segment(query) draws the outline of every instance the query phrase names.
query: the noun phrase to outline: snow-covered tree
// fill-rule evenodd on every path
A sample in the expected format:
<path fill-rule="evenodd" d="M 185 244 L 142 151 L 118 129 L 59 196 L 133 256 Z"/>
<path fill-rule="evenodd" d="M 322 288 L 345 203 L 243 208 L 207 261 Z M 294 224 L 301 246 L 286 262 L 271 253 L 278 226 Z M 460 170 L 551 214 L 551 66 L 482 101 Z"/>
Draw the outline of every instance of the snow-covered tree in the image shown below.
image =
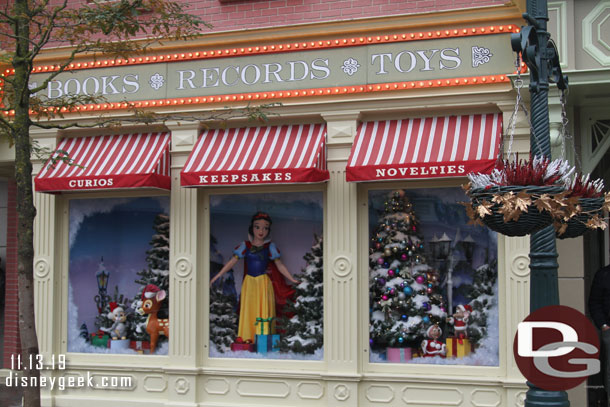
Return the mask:
<path fill-rule="evenodd" d="M 237 336 L 238 326 L 238 322 L 236 309 L 237 305 L 237 296 L 225 294 L 223 290 L 223 284 L 218 281 L 210 290 L 210 309 L 209 313 L 210 323 L 210 341 L 216 345 L 217 350 L 221 353 L 230 350 L 230 346 L 235 340 Z"/>
<path fill-rule="evenodd" d="M 166 299 L 162 302 L 161 308 L 158 315 L 160 319 L 169 317 L 169 244 L 169 215 L 161 213 L 155 217 L 153 224 L 154 233 L 151 239 L 150 244 L 151 248 L 147 252 L 147 260 L 148 268 L 136 273 L 138 277 L 135 281 L 140 287 L 132 302 L 132 307 L 134 311 L 141 306 L 142 302 L 141 298 L 142 292 L 148 284 L 154 284 L 162 290 L 166 291 L 167 295 Z M 147 315 L 140 315 L 134 312 L 134 316 L 133 331 L 127 331 L 134 340 L 149 340 L 149 335 L 145 332 Z M 166 340 L 165 336 L 161 336 L 159 340 Z"/>
<path fill-rule="evenodd" d="M 497 261 L 493 260 L 490 264 L 484 264 L 476 269 L 473 278 L 473 283 L 468 296 L 470 300 L 469 304 L 472 308 L 472 312 L 469 317 L 467 330 L 467 334 L 470 341 L 476 345 L 487 336 L 489 313 L 492 308 L 497 306 L 497 299 L 494 295 L 494 289 L 497 278 Z"/>
<path fill-rule="evenodd" d="M 411 204 L 403 191 L 399 190 L 389 194 L 384 204 L 384 209 L 379 218 L 378 223 L 371 236 L 369 261 L 370 259 L 370 341 L 372 349 L 383 350 L 387 347 L 418 347 L 425 334 L 426 329 L 432 324 L 442 322 L 446 317 L 444 299 L 439 292 L 439 277 L 437 272 L 427 264 L 423 255 L 424 245 L 423 238 L 419 232 L 416 218 Z"/>
<path fill-rule="evenodd" d="M 294 298 L 289 300 L 284 310 L 284 316 L 279 320 L 278 329 L 282 334 L 280 345 L 280 349 L 285 352 L 305 353 L 312 354 L 323 346 L 323 244 L 322 237 L 315 235 L 311 251 L 305 254 L 306 266 L 297 277 L 301 282 L 295 288 Z"/>

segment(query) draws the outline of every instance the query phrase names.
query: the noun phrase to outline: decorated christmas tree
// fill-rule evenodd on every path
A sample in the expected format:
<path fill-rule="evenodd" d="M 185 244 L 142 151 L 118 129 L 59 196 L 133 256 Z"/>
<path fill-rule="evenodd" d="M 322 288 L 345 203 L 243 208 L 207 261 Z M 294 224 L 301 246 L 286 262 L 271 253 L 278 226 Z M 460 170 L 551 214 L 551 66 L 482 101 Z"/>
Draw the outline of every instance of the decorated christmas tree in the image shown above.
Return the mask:
<path fill-rule="evenodd" d="M 468 296 L 471 300 L 468 304 L 473 308 L 468 320 L 467 335 L 470 341 L 476 345 L 487 336 L 489 315 L 491 310 L 497 307 L 497 299 L 494 294 L 494 290 L 497 278 L 497 263 L 495 259 L 489 264 L 485 264 L 477 268 L 474 273 L 472 286 Z"/>
<path fill-rule="evenodd" d="M 168 309 L 169 303 L 169 217 L 165 214 L 158 214 L 155 218 L 153 225 L 154 233 L 150 242 L 150 248 L 147 252 L 147 256 L 146 260 L 148 265 L 147 269 L 137 272 L 138 278 L 135 282 L 141 286 L 133 300 L 132 307 L 136 311 L 142 304 L 141 296 L 144 289 L 148 284 L 152 284 L 167 292 L 167 297 L 162 303 L 161 308 L 158 314 L 158 318 L 167 318 L 169 314 Z M 140 315 L 134 312 L 134 316 L 133 331 L 129 332 L 131 338 L 135 340 L 148 340 L 149 338 L 145 330 L 146 326 L 147 315 Z M 165 336 L 160 336 L 161 340 L 164 340 Z"/>
<path fill-rule="evenodd" d="M 279 321 L 278 328 L 282 333 L 280 345 L 280 349 L 285 352 L 289 352 L 313 354 L 318 349 L 323 347 L 323 245 L 322 238 L 316 235 L 314 239 L 314 244 L 311 249 L 304 257 L 307 265 L 297 277 L 301 282 L 296 287 L 296 291 L 293 299 L 289 300 L 284 310 L 285 316 Z"/>
<path fill-rule="evenodd" d="M 426 329 L 432 324 L 441 323 L 446 317 L 444 298 L 439 292 L 439 273 L 425 263 L 423 238 L 418 229 L 418 225 L 412 205 L 404 194 L 403 190 L 391 192 L 384 203 L 384 208 L 371 235 L 370 250 L 370 338 L 371 348 L 380 351 L 388 347 L 418 347 L 425 334 Z"/>
<path fill-rule="evenodd" d="M 224 293 L 223 286 L 224 284 L 219 281 L 210 289 L 210 309 L 209 313 L 210 323 L 210 341 L 215 344 L 217 349 L 221 353 L 230 350 L 230 346 L 235 340 L 237 336 L 238 326 L 237 311 L 236 313 L 237 300 L 236 296 Z"/>

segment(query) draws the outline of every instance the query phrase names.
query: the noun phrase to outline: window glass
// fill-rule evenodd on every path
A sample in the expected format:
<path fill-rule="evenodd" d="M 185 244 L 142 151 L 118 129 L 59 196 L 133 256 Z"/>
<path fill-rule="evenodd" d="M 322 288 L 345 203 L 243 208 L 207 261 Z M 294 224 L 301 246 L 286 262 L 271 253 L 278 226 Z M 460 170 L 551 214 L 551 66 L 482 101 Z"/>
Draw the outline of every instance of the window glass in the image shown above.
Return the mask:
<path fill-rule="evenodd" d="M 169 323 L 168 316 L 169 291 L 169 197 L 146 197 L 141 198 L 107 199 L 74 199 L 69 202 L 69 291 L 68 314 L 68 351 L 92 353 L 168 354 Z"/>
<path fill-rule="evenodd" d="M 215 195 L 210 197 L 210 277 L 210 357 L 322 360 L 323 354 L 323 267 L 322 243 L 323 219 L 322 192 L 300 192 L 233 195 Z"/>
<path fill-rule="evenodd" d="M 497 247 L 497 235 L 486 228 L 469 225 L 464 207 L 459 203 L 468 200 L 460 188 L 431 188 L 406 190 L 377 190 L 369 192 L 369 285 L 370 323 L 369 327 L 370 361 L 377 363 L 455 364 L 497 366 L 499 362 L 498 320 Z"/>

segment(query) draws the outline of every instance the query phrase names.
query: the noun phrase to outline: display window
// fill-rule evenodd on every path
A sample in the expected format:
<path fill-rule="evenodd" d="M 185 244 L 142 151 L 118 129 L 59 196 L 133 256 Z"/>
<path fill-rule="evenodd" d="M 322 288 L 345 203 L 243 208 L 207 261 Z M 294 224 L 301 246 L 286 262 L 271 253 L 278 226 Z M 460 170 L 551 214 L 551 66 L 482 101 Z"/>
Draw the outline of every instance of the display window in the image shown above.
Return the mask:
<path fill-rule="evenodd" d="M 69 229 L 68 314 L 67 350 L 71 352 L 94 353 L 164 355 L 168 354 L 169 328 L 169 210 L 170 200 L 168 196 L 144 197 L 87 199 L 71 199 L 67 202 Z"/>
<path fill-rule="evenodd" d="M 497 235 L 488 229 L 469 224 L 464 207 L 461 203 L 467 200 L 461 188 L 457 187 L 368 190 L 368 270 L 370 363 L 398 363 L 456 365 L 499 366 L 498 268 Z"/>
<path fill-rule="evenodd" d="M 213 358 L 246 358 L 323 360 L 323 192 L 319 191 L 234 194 L 213 194 L 209 196 L 210 287 L 209 298 L 209 355 Z"/>

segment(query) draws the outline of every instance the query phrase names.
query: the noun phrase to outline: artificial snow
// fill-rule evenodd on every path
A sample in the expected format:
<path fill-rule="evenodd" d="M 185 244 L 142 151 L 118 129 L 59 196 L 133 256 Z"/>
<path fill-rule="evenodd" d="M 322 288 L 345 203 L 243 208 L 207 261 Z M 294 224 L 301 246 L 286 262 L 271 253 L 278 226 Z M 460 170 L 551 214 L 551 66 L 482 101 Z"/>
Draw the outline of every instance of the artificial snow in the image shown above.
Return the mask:
<path fill-rule="evenodd" d="M 243 351 L 233 351 L 229 350 L 222 353 L 218 350 L 215 344 L 210 342 L 210 351 L 209 356 L 212 358 L 223 358 L 246 359 L 269 359 L 292 360 L 311 360 L 316 361 L 323 360 L 323 348 L 319 348 L 312 354 L 306 354 L 291 352 L 268 352 L 267 354 L 263 354 L 255 352 Z"/>
<path fill-rule="evenodd" d="M 68 299 L 69 303 L 68 320 L 68 352 L 81 353 L 115 354 L 139 354 L 138 352 L 130 348 L 126 349 L 113 349 L 94 346 L 90 343 L 80 336 L 80 325 L 78 322 L 78 308 L 75 304 L 73 294 L 73 289 L 71 284 L 68 285 L 69 293 Z M 153 355 L 167 355 L 169 348 L 168 340 L 160 343 Z"/>

